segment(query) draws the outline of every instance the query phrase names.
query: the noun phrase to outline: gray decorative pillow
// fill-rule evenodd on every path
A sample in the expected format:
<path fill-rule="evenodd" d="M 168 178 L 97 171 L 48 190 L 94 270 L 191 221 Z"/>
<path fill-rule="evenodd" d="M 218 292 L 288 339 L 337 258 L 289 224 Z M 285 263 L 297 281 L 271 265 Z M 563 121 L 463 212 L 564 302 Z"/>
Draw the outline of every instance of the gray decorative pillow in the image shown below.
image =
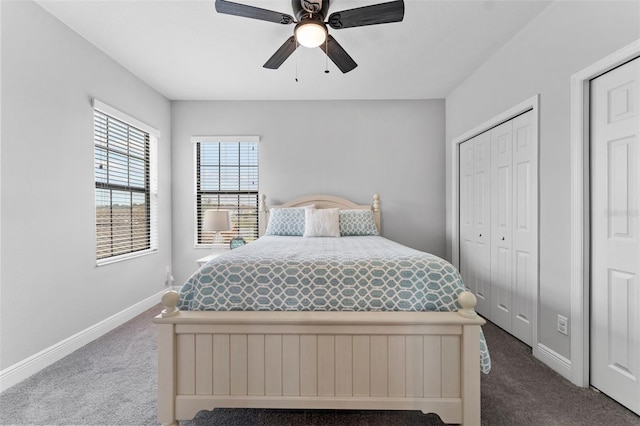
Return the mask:
<path fill-rule="evenodd" d="M 305 228 L 305 208 L 272 208 L 270 210 L 269 219 L 265 235 L 292 236 L 303 236 Z"/>
<path fill-rule="evenodd" d="M 339 218 L 340 236 L 377 236 L 379 235 L 372 210 L 366 209 L 359 209 L 355 210 L 339 210 Z"/>

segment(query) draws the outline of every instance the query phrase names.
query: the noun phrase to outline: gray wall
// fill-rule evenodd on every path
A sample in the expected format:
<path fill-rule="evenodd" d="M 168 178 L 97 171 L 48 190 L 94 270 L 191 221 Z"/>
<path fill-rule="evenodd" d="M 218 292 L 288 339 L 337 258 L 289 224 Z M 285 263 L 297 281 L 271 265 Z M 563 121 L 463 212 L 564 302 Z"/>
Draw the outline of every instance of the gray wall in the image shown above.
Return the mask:
<path fill-rule="evenodd" d="M 174 243 L 173 262 L 176 284 L 182 284 L 196 268 L 195 259 L 209 254 L 209 249 L 194 249 L 194 152 L 190 136 L 219 135 L 260 135 L 260 192 L 266 194 L 268 203 L 277 204 L 302 195 L 320 193 L 342 196 L 363 204 L 371 203 L 373 193 L 380 193 L 384 236 L 412 247 L 443 256 L 445 251 L 444 162 L 444 100 L 426 101 L 264 101 L 206 102 L 172 101 L 173 239 Z"/>
<path fill-rule="evenodd" d="M 556 318 L 559 313 L 570 318 L 570 109 L 570 79 L 573 74 L 640 37 L 639 2 L 608 2 L 557 2 L 548 7 L 446 98 L 447 165 L 450 165 L 450 144 L 453 139 L 536 94 L 540 94 L 539 164 L 540 170 L 540 241 L 539 342 L 570 360 L 570 338 L 556 332 Z M 451 207 L 450 170 L 447 171 L 447 207 Z M 446 254 L 451 255 L 450 237 Z"/>
<path fill-rule="evenodd" d="M 1 27 L 2 76 L 1 187 L 2 252 L 0 317 L 1 353 L 0 371 L 163 290 L 165 268 L 171 261 L 170 126 L 170 102 L 34 3 L 30 2 L 2 2 Z M 162 131 L 159 143 L 159 253 L 96 268 L 93 151 L 93 96 Z"/>

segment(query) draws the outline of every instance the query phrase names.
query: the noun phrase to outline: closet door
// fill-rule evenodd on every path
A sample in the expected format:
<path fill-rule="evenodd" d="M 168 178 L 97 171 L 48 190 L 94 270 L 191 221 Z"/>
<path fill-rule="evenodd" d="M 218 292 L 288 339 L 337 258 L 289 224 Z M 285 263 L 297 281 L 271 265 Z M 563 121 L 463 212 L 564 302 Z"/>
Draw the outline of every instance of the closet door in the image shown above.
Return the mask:
<path fill-rule="evenodd" d="M 512 185 L 512 130 L 513 126 L 511 120 L 494 128 L 491 132 L 491 280 L 492 284 L 491 295 L 491 321 L 510 333 L 512 332 L 512 297 L 513 291 L 512 268 L 512 196 L 513 192 Z"/>
<path fill-rule="evenodd" d="M 486 132 L 474 138 L 474 171 L 473 178 L 474 186 L 473 190 L 474 194 L 474 242 L 475 294 L 478 302 L 476 308 L 477 312 L 488 318 L 491 311 L 491 248 L 490 244 L 491 222 L 491 171 L 490 167 L 491 151 L 490 133 Z"/>
<path fill-rule="evenodd" d="M 477 312 L 486 317 L 490 316 L 490 293 L 491 289 L 490 272 L 490 155 L 490 140 L 489 133 L 487 132 L 460 144 L 460 271 L 467 289 L 476 295 L 478 302 L 476 308 Z"/>
<path fill-rule="evenodd" d="M 459 157 L 460 161 L 459 171 L 460 170 L 459 182 L 460 186 L 459 192 L 460 202 L 460 260 L 459 264 L 462 277 L 466 287 L 470 291 L 475 294 L 477 293 L 476 284 L 474 247 L 474 181 L 474 142 L 473 139 L 459 145 L 460 153 Z"/>
<path fill-rule="evenodd" d="M 533 325 L 538 276 L 537 228 L 537 146 L 533 124 L 533 112 L 529 111 L 467 141 L 460 145 L 460 269 L 467 288 L 477 296 L 477 312 L 529 345 L 533 345 Z"/>
<path fill-rule="evenodd" d="M 533 303 L 536 289 L 537 277 L 537 150 L 534 143 L 532 124 L 533 112 L 530 111 L 517 117 L 512 120 L 513 136 L 513 222 L 512 245 L 513 258 L 512 269 L 513 294 L 512 303 L 512 334 L 530 346 L 532 346 L 533 331 L 532 327 Z"/>

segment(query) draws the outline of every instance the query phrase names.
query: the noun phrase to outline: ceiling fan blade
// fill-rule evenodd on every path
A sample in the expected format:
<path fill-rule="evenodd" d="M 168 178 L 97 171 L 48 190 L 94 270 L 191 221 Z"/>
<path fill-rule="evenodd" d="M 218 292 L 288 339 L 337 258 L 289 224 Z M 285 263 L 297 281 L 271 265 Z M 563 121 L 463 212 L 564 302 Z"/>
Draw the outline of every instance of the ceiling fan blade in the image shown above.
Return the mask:
<path fill-rule="evenodd" d="M 357 67 L 356 63 L 335 39 L 330 34 L 328 36 L 326 44 L 322 44 L 319 46 L 343 73 L 347 73 Z"/>
<path fill-rule="evenodd" d="M 286 60 L 297 48 L 297 44 L 294 36 L 291 36 L 272 56 L 264 65 L 263 68 L 274 69 L 278 69 Z"/>
<path fill-rule="evenodd" d="M 398 22 L 402 21 L 404 16 L 404 0 L 399 0 L 373 5 L 336 12 L 329 16 L 328 23 L 333 29 L 339 29 L 379 24 Z"/>
<path fill-rule="evenodd" d="M 261 20 L 266 21 L 283 24 L 290 24 L 294 22 L 294 18 L 290 15 L 247 5 L 232 2 L 224 0 L 216 0 L 215 4 L 215 8 L 218 13 L 226 14 Z"/>

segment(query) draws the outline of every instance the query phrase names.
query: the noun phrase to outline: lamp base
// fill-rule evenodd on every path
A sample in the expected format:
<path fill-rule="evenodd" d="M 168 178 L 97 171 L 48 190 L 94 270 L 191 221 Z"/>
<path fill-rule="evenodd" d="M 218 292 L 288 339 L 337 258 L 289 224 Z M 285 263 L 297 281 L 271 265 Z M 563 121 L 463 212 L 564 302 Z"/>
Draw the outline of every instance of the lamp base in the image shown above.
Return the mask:
<path fill-rule="evenodd" d="M 224 243 L 224 239 L 220 231 L 219 231 L 215 233 L 215 234 L 212 245 L 212 252 L 215 252 L 219 251 L 220 245 L 221 247 Z"/>

